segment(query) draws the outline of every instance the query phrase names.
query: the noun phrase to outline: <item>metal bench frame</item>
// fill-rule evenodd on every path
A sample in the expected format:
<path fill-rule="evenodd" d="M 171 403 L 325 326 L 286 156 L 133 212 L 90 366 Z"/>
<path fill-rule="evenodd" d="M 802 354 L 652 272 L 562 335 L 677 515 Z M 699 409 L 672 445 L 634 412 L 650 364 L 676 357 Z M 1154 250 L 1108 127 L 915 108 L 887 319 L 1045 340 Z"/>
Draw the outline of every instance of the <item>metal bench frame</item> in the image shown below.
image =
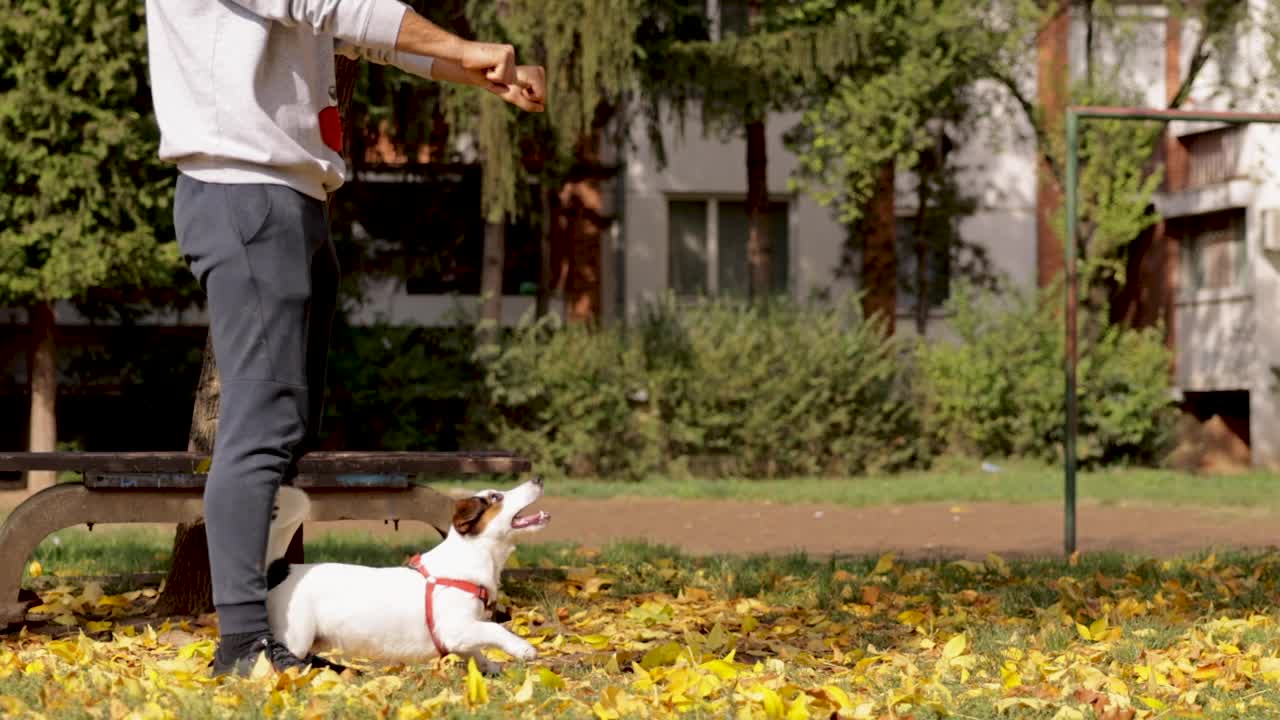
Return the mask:
<path fill-rule="evenodd" d="M 25 619 L 26 605 L 18 600 L 24 568 L 33 551 L 52 532 L 81 525 L 132 523 L 190 523 L 202 518 L 204 474 L 209 459 L 196 453 L 0 453 L 0 473 L 45 470 L 78 472 L 83 481 L 63 483 L 34 494 L 18 505 L 0 526 L 0 629 Z M 312 500 L 310 523 L 349 520 L 420 521 L 445 536 L 450 526 L 454 501 L 449 496 L 411 481 L 417 475 L 519 474 L 531 470 L 529 461 L 507 453 L 368 453 L 316 452 L 303 456 L 297 464 L 299 475 L 290 483 L 307 490 Z"/>

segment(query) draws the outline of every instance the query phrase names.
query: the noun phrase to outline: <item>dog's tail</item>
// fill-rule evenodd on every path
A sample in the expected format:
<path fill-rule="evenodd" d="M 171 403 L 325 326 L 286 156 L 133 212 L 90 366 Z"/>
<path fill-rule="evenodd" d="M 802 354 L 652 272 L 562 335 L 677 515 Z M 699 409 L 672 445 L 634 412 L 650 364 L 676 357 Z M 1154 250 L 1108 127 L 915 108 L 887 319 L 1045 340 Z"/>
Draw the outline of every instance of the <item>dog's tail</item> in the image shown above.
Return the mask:
<path fill-rule="evenodd" d="M 310 500 L 303 490 L 289 486 L 281 486 L 277 492 L 269 534 L 267 553 L 266 557 L 268 588 L 276 586 L 287 577 L 289 564 L 284 557 L 295 534 L 310 514 Z"/>

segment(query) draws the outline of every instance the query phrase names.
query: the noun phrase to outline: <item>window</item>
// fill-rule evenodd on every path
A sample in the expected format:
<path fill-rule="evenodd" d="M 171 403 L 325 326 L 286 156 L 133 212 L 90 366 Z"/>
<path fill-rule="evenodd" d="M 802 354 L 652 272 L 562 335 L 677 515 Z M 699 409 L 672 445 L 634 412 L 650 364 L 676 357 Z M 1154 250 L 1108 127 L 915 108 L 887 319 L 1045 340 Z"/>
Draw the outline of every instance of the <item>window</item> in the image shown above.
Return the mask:
<path fill-rule="evenodd" d="M 670 286 L 679 296 L 705 295 L 708 287 L 707 203 L 702 201 L 670 201 L 669 206 L 669 227 L 670 249 L 669 254 Z"/>
<path fill-rule="evenodd" d="M 918 251 L 915 240 L 915 227 L 916 221 L 914 217 L 897 217 L 895 221 L 896 258 L 898 271 L 897 302 L 900 309 L 916 308 L 920 295 L 918 284 Z M 925 279 L 929 308 L 941 307 L 950 297 L 951 266 L 949 240 L 942 238 L 934 238 L 927 242 L 923 252 L 926 265 Z"/>
<path fill-rule="evenodd" d="M 669 240 L 669 280 L 671 289 L 679 296 L 720 295 L 746 298 L 748 293 L 750 272 L 747 253 L 748 233 L 748 217 L 745 201 L 707 199 L 703 200 L 670 200 L 668 206 Z M 774 293 L 785 294 L 788 290 L 789 265 L 788 206 L 787 202 L 770 202 L 766 209 L 766 222 L 770 245 L 771 288 Z"/>
<path fill-rule="evenodd" d="M 476 295 L 480 293 L 485 228 L 480 208 L 481 178 L 479 167 L 441 166 L 419 174 L 402 173 L 385 180 L 361 180 L 344 187 L 336 226 L 348 226 L 354 242 L 346 243 L 360 258 L 344 263 L 350 272 L 383 272 L 403 280 L 408 295 Z M 525 221 L 508 225 L 504 251 L 503 294 L 534 294 L 540 275 L 540 228 Z"/>
<path fill-rule="evenodd" d="M 719 0 L 718 4 L 717 23 L 720 38 L 731 35 L 741 35 L 746 33 L 750 25 L 749 0 Z"/>
<path fill-rule="evenodd" d="M 1171 234 L 1181 238 L 1183 288 L 1192 293 L 1203 290 L 1219 290 L 1244 287 L 1245 282 L 1246 256 L 1244 210 L 1231 210 L 1171 221 Z"/>

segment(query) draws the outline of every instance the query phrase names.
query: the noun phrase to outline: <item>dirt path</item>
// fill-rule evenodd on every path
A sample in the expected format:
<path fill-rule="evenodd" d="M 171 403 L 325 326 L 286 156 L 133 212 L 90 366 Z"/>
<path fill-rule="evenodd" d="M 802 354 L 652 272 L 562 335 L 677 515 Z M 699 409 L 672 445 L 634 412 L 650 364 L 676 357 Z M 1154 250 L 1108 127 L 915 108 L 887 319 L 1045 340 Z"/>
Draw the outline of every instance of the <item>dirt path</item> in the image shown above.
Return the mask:
<path fill-rule="evenodd" d="M 891 550 L 905 556 L 941 555 L 980 558 L 991 552 L 1009 556 L 1061 555 L 1064 518 L 1059 504 L 947 503 L 865 508 L 816 505 L 791 505 L 710 500 L 673 500 L 653 498 L 578 499 L 546 498 L 536 506 L 552 512 L 553 522 L 537 539 L 600 546 L 614 541 L 642 539 L 651 543 L 675 546 L 692 553 L 782 553 L 799 550 L 812 554 L 873 554 Z M 1106 506 L 1084 502 L 1078 510 L 1078 542 L 1081 552 L 1122 551 L 1165 557 L 1222 547 L 1264 548 L 1280 544 L 1280 514 L 1135 506 Z M 328 523 L 323 530 L 346 531 L 391 532 L 383 523 Z"/>

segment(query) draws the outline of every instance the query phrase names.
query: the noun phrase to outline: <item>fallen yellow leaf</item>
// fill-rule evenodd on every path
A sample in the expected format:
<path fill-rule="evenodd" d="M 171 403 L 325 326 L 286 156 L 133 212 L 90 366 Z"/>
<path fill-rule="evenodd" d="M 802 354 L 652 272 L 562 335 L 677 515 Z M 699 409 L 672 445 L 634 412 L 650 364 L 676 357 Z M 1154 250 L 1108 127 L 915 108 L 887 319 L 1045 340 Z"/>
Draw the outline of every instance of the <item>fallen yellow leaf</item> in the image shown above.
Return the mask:
<path fill-rule="evenodd" d="M 487 684 L 484 677 L 479 671 L 475 662 L 474 658 L 468 658 L 466 681 L 466 701 L 472 707 L 489 704 L 489 698 Z"/>
<path fill-rule="evenodd" d="M 874 575 L 878 575 L 886 573 L 893 569 L 894 565 L 895 555 L 892 551 L 881 556 L 870 574 Z"/>

